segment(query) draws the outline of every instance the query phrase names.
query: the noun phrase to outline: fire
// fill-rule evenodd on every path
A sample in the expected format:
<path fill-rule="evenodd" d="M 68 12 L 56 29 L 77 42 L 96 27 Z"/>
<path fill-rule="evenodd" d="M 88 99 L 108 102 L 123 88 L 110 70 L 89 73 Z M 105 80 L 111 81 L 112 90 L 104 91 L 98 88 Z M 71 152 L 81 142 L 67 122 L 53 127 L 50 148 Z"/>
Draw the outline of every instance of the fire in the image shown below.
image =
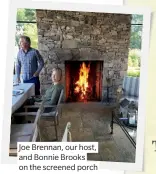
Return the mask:
<path fill-rule="evenodd" d="M 87 91 L 89 86 L 88 81 L 89 74 L 90 68 L 90 64 L 89 64 L 88 68 L 84 62 L 83 62 L 80 68 L 79 75 L 79 80 L 75 83 L 76 85 L 75 91 L 76 93 L 80 93 L 80 98 L 81 100 L 85 100 L 87 96 Z"/>

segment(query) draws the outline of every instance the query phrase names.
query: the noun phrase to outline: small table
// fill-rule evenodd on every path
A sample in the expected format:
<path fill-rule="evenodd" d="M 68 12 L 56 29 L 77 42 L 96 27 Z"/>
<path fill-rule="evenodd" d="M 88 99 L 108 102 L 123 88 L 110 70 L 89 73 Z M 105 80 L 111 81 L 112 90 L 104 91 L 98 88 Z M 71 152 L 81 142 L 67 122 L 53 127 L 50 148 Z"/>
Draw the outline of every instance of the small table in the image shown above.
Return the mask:
<path fill-rule="evenodd" d="M 112 117 L 110 125 L 111 129 L 111 134 L 113 134 L 113 124 L 116 123 L 118 124 L 125 134 L 130 141 L 134 147 L 135 149 L 136 147 L 136 141 L 132 136 L 128 130 L 128 127 L 123 123 L 122 118 L 121 119 L 115 111 L 114 109 L 112 112 Z M 135 132 L 137 129 L 137 127 L 131 127 L 131 131 L 132 130 Z"/>
<path fill-rule="evenodd" d="M 23 105 L 25 101 L 29 98 L 33 96 L 35 96 L 35 85 L 32 83 L 22 83 L 16 86 L 13 86 L 13 90 L 17 90 L 21 89 L 24 90 L 24 93 L 21 94 L 16 96 L 12 96 L 12 114 Z"/>

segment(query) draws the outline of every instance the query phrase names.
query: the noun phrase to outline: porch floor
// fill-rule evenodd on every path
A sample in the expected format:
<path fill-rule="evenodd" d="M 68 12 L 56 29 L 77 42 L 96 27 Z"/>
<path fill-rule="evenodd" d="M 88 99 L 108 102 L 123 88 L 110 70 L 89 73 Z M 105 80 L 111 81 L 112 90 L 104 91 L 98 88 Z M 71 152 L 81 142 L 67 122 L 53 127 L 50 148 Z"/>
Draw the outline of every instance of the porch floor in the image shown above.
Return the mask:
<path fill-rule="evenodd" d="M 61 141 L 64 131 L 67 122 L 71 122 L 71 126 L 72 141 L 77 142 L 99 142 L 99 153 L 95 154 L 88 154 L 88 160 L 102 161 L 123 162 L 128 162 L 135 163 L 135 150 L 134 148 L 124 133 L 118 125 L 114 124 L 114 134 L 110 134 L 111 109 L 111 108 L 106 107 L 101 103 L 92 102 L 94 103 L 70 103 L 62 105 L 62 115 L 60 119 L 60 123 L 58 127 L 59 141 Z M 41 127 L 43 141 L 51 141 L 55 138 L 54 129 L 51 125 L 53 124 L 48 121 L 42 121 Z"/>

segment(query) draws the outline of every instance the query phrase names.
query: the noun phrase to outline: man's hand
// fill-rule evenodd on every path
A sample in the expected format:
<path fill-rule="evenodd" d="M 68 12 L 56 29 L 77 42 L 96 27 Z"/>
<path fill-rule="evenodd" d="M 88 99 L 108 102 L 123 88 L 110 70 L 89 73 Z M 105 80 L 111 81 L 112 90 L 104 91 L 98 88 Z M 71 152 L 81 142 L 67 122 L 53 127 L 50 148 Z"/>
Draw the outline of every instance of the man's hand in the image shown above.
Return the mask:
<path fill-rule="evenodd" d="M 36 71 L 33 76 L 34 77 L 38 77 L 38 75 L 39 75 Z"/>
<path fill-rule="evenodd" d="M 17 78 L 16 82 L 18 83 L 22 83 L 21 82 L 20 78 Z"/>

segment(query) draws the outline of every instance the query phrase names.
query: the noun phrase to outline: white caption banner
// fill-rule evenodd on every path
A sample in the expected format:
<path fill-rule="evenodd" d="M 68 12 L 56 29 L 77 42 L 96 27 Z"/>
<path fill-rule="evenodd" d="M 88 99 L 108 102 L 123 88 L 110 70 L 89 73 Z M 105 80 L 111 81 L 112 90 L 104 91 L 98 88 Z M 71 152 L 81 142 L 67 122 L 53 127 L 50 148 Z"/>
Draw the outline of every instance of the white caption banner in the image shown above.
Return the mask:
<path fill-rule="evenodd" d="M 83 143 L 73 142 L 69 143 L 69 142 L 62 143 L 58 142 L 40 142 L 34 143 L 30 142 L 32 143 L 18 143 L 18 150 L 17 148 L 18 156 L 18 170 L 21 171 L 37 171 L 41 170 L 46 172 L 49 171 L 53 171 L 58 172 L 62 171 L 77 172 L 82 172 L 86 171 L 91 172 L 98 171 L 99 165 L 98 167 L 98 162 L 94 161 L 87 161 L 87 153 L 98 153 L 98 143 L 96 142 L 93 143 L 89 142 L 86 143 L 82 142 Z"/>

